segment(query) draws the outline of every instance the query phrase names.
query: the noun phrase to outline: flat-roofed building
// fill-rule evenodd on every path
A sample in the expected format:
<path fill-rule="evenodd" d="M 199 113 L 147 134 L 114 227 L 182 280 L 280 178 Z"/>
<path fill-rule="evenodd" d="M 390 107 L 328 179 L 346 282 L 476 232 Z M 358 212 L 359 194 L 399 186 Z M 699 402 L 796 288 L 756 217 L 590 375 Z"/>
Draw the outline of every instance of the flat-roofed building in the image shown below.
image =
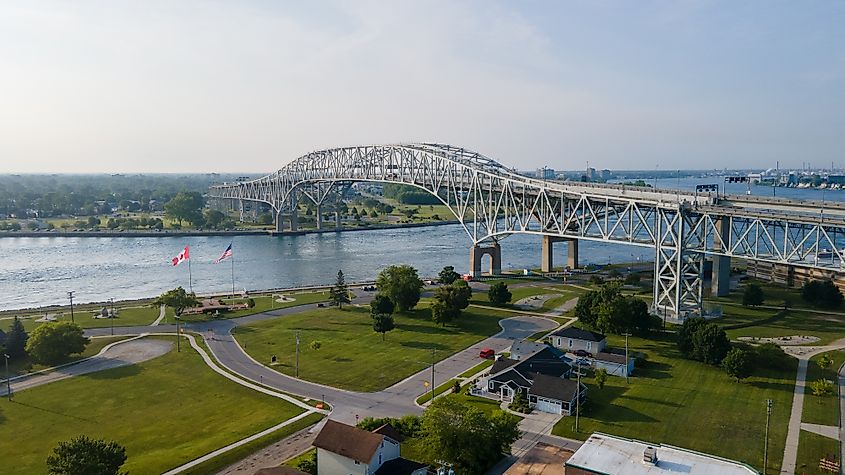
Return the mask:
<path fill-rule="evenodd" d="M 690 450 L 667 445 L 651 444 L 644 442 L 595 432 L 584 443 L 565 463 L 565 475 L 592 475 L 596 474 L 607 475 L 664 475 L 680 473 L 687 475 L 759 475 L 758 471 L 743 463 Z"/>

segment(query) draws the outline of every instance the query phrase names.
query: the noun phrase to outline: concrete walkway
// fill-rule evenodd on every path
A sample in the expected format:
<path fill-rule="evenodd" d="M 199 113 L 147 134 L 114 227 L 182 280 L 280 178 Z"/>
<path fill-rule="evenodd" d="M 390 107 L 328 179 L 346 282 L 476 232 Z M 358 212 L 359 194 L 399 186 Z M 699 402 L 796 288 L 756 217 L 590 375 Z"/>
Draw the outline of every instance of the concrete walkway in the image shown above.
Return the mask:
<path fill-rule="evenodd" d="M 802 422 L 803 405 L 806 385 L 806 376 L 809 359 L 818 354 L 845 348 L 845 339 L 840 339 L 827 346 L 806 346 L 802 347 L 788 346 L 782 347 L 785 352 L 797 357 L 799 361 L 794 390 L 793 400 L 784 452 L 783 461 L 781 467 L 781 474 L 794 474 L 796 469 L 798 447 Z"/>
<path fill-rule="evenodd" d="M 840 426 L 833 426 L 817 424 L 805 423 L 801 423 L 801 430 L 813 433 L 836 440 L 840 440 L 839 439 Z"/>
<path fill-rule="evenodd" d="M 845 460 L 845 443 L 842 442 L 845 441 L 845 424 L 843 424 L 843 419 L 845 419 L 845 363 L 839 368 L 839 388 L 840 410 L 839 435 L 840 445 L 840 461 Z"/>
<path fill-rule="evenodd" d="M 166 309 L 165 305 L 162 304 L 160 307 L 160 313 L 158 317 L 151 325 L 152 326 L 156 326 L 160 325 L 160 324 L 165 317 L 166 313 Z"/>
<path fill-rule="evenodd" d="M 11 387 L 13 395 L 17 392 L 72 377 L 144 362 L 163 355 L 170 351 L 172 343 L 167 341 L 150 339 L 140 339 L 129 341 L 113 343 L 103 348 L 98 355 L 64 366 L 45 372 L 35 373 L 12 379 Z M 0 389 L 0 395 L 7 396 L 7 389 L 4 383 Z"/>
<path fill-rule="evenodd" d="M 518 426 L 522 436 L 512 445 L 511 455 L 505 458 L 488 471 L 486 475 L 500 475 L 505 472 L 520 458 L 541 442 L 546 444 L 569 449 L 575 451 L 581 446 L 583 442 L 552 435 L 551 431 L 556 424 L 563 416 L 536 411 L 529 414 L 518 414 L 523 418 Z M 507 412 L 511 411 L 503 407 Z"/>
<path fill-rule="evenodd" d="M 299 431 L 281 440 L 255 452 L 218 472 L 217 475 L 250 475 L 261 468 L 278 466 L 290 459 L 304 453 L 312 447 L 312 443 L 324 424 L 325 419 L 319 423 Z"/>

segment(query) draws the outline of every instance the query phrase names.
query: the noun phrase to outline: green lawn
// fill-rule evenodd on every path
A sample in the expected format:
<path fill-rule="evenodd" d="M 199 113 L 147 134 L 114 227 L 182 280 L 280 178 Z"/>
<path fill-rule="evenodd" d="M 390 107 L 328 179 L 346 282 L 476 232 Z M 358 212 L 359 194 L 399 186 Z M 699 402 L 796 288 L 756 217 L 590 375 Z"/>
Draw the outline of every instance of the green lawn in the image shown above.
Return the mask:
<path fill-rule="evenodd" d="M 822 355 L 816 355 L 809 361 L 807 372 L 804 404 L 802 418 L 802 422 L 838 426 L 840 419 L 839 413 L 838 382 L 838 370 L 845 360 L 845 352 L 839 351 L 832 351 L 825 354 L 833 358 L 833 364 L 823 371 L 817 364 Z M 834 391 L 833 395 L 818 397 L 813 395 L 810 383 L 819 379 L 828 379 L 834 383 Z"/>
<path fill-rule="evenodd" d="M 481 362 L 468 370 L 460 374 L 459 377 L 466 378 L 472 377 L 479 372 L 483 370 L 492 366 L 495 360 L 490 359 L 486 359 Z"/>
<path fill-rule="evenodd" d="M 802 430 L 800 431 L 796 470 L 796 475 L 831 475 L 830 471 L 823 471 L 819 469 L 819 463 L 822 458 L 826 457 L 839 459 L 840 452 L 839 447 L 839 441 Z"/>
<path fill-rule="evenodd" d="M 171 352 L 161 357 L 142 363 L 71 378 L 17 393 L 12 403 L 0 404 L 0 427 L 3 433 L 16 436 L 0 438 L 0 459 L 5 460 L 4 473 L 46 473 L 45 458 L 57 443 L 81 434 L 114 440 L 127 448 L 128 461 L 123 468 L 131 473 L 160 473 L 301 413 L 301 409 L 278 399 L 258 393 L 228 380 L 208 369 L 198 354 L 185 345 L 181 353 Z"/>
<path fill-rule="evenodd" d="M 275 295 L 283 295 L 294 299 L 293 301 L 283 302 L 274 301 L 269 295 L 259 295 L 251 297 L 255 303 L 254 307 L 242 310 L 222 313 L 219 317 L 221 319 L 230 319 L 264 312 L 279 309 L 302 305 L 328 301 L 328 291 L 319 291 L 317 292 L 280 293 Z M 212 315 L 206 314 L 200 315 L 184 315 L 183 320 L 190 322 L 207 321 L 215 319 Z M 247 299 L 239 298 L 232 299 L 224 298 L 221 300 L 226 304 L 234 304 L 245 303 Z"/>
<path fill-rule="evenodd" d="M 272 368 L 287 374 L 294 374 L 295 346 L 295 330 L 301 334 L 300 365 L 300 378 L 340 388 L 359 391 L 376 391 L 389 386 L 427 367 L 432 359 L 432 349 L 436 350 L 435 359 L 439 361 L 499 331 L 499 319 L 514 316 L 506 312 L 469 307 L 454 323 L 443 328 L 432 323 L 426 301 L 421 303 L 416 310 L 395 315 L 396 329 L 387 333 L 385 341 L 373 329 L 368 307 L 346 306 L 342 311 L 335 308 L 319 309 L 237 327 L 234 331 L 236 339 L 252 357 L 269 365 L 272 354 L 277 356 L 278 364 Z M 321 348 L 317 350 L 310 349 L 310 342 L 321 341 Z M 420 389 L 425 389 L 421 380 Z"/>
<path fill-rule="evenodd" d="M 591 376 L 583 379 L 588 386 L 588 401 L 581 418 L 580 432 L 574 433 L 574 417 L 565 417 L 553 429 L 554 434 L 583 440 L 595 430 L 656 443 L 665 443 L 739 460 L 756 467 L 762 466 L 762 451 L 757 449 L 764 434 L 766 417 L 765 402 L 768 397 L 775 400 L 770 432 L 770 453 L 775 454 L 769 461 L 770 471 L 778 472 L 781 462 L 792 398 L 797 362 L 787 370 L 765 370 L 741 383 L 734 382 L 722 369 L 681 358 L 671 335 L 649 339 L 632 337 L 629 341 L 631 350 L 646 353 L 647 361 L 635 371 L 628 386 L 623 378 L 609 377 L 605 387 L 599 391 Z M 610 346 L 620 347 L 625 344 L 623 338 L 611 336 L 608 340 Z"/>
<path fill-rule="evenodd" d="M 104 347 L 110 343 L 121 340 L 127 337 L 107 337 L 105 338 L 91 338 L 83 353 L 76 355 L 72 355 L 60 364 L 68 363 L 92 356 L 96 355 Z M 12 377 L 45 369 L 49 367 L 41 364 L 35 363 L 27 356 L 21 359 L 11 360 L 9 364 L 9 370 Z M 3 374 L 3 380 L 5 380 L 5 374 Z"/>
<path fill-rule="evenodd" d="M 454 387 L 454 383 L 459 380 L 452 379 L 439 385 L 435 388 L 434 393 L 435 397 L 446 392 L 451 392 Z M 431 393 L 430 389 L 416 399 L 416 404 L 423 404 L 431 400 Z"/>
<path fill-rule="evenodd" d="M 122 307 L 116 306 L 117 316 L 113 322 L 115 327 L 151 325 L 158 317 L 160 310 L 158 306 L 128 306 Z M 98 313 L 102 307 L 94 307 L 88 306 L 87 309 L 75 308 L 73 321 L 83 328 L 109 328 L 112 324 L 112 319 L 93 318 L 94 311 Z M 42 323 L 35 321 L 44 315 L 30 314 L 21 315 L 21 319 L 25 328 L 28 332 L 33 330 Z M 56 316 L 58 321 L 72 321 L 69 308 L 56 311 L 49 311 L 48 314 Z M 10 319 L 0 320 L 0 328 L 6 329 L 12 324 Z M 173 310 L 167 309 L 167 314 L 173 316 Z"/>
<path fill-rule="evenodd" d="M 742 336 L 751 337 L 779 337 L 784 336 L 807 335 L 819 337 L 820 341 L 813 345 L 824 345 L 845 337 L 845 315 L 840 316 L 820 314 L 793 309 L 788 310 L 784 316 L 773 321 L 764 320 L 776 315 L 779 310 L 769 309 L 758 309 L 739 306 L 724 306 L 722 317 L 713 321 L 720 325 L 725 326 L 741 324 L 752 324 L 746 327 L 726 330 L 729 338 L 734 339 Z"/>

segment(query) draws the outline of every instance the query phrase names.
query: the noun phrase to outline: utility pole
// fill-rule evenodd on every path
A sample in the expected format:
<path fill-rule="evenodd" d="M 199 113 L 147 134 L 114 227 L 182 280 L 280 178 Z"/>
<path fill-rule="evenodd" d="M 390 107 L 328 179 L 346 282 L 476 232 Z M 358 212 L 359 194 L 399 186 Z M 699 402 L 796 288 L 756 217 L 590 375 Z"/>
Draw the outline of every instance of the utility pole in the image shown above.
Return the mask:
<path fill-rule="evenodd" d="M 434 370 L 435 360 L 435 353 L 436 351 L 433 347 L 432 351 L 431 374 L 431 394 L 430 403 L 434 403 L 433 402 L 435 395 L 435 374 Z"/>
<path fill-rule="evenodd" d="M 67 294 L 68 298 L 70 302 L 70 306 L 71 316 L 72 322 L 74 322 L 74 318 L 73 301 L 74 291 L 68 291 Z"/>
<path fill-rule="evenodd" d="M 111 306 L 111 312 L 110 316 L 111 326 L 111 334 L 113 337 L 114 333 L 114 320 L 115 316 L 114 312 L 113 297 L 109 299 Z"/>
<path fill-rule="evenodd" d="M 628 338 L 631 334 L 626 332 L 622 334 L 625 336 L 625 376 L 626 384 L 628 384 L 629 380 L 628 381 L 629 375 L 628 376 L 629 370 L 629 353 Z"/>
<path fill-rule="evenodd" d="M 763 475 L 766 475 L 767 471 L 767 460 L 768 440 L 769 425 L 773 402 L 771 398 L 766 400 L 767 407 L 766 428 L 765 433 L 764 452 L 764 456 Z"/>
<path fill-rule="evenodd" d="M 295 334 L 296 342 L 295 367 L 295 377 L 299 378 L 299 360 L 300 338 L 300 332 L 298 331 L 297 330 Z"/>
<path fill-rule="evenodd" d="M 10 357 L 9 355 L 4 353 L 5 361 L 6 378 L 7 386 L 7 396 L 9 401 L 13 400 L 12 399 L 12 394 L 10 384 L 10 377 L 9 368 L 8 366 Z"/>
<path fill-rule="evenodd" d="M 179 324 L 180 320 L 181 320 L 179 316 L 175 316 L 174 318 L 176 322 L 176 336 L 177 348 L 177 352 L 180 352 L 180 329 Z"/>
<path fill-rule="evenodd" d="M 579 426 L 580 404 L 580 385 L 581 369 L 579 364 L 577 372 L 577 377 L 576 400 L 576 409 L 575 432 L 579 432 Z"/>

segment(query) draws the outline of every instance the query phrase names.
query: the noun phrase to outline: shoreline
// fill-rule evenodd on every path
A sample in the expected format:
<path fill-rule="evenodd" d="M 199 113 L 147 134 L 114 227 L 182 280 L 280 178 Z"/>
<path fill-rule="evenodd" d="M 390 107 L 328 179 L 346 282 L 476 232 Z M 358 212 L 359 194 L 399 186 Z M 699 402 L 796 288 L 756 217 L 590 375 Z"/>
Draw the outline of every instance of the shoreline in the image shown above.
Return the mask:
<path fill-rule="evenodd" d="M 247 236 L 294 236 L 312 234 L 320 234 L 359 231 L 410 228 L 461 224 L 456 220 L 441 221 L 420 223 L 380 224 L 356 227 L 327 228 L 321 229 L 309 229 L 294 231 L 279 231 L 263 229 L 257 230 L 241 230 L 223 231 L 217 230 L 201 231 L 197 230 L 175 231 L 62 231 L 57 232 L 45 231 L 10 231 L 0 232 L 0 238 L 70 238 L 74 237 L 89 238 L 95 237 L 111 238 L 182 237 Z"/>

